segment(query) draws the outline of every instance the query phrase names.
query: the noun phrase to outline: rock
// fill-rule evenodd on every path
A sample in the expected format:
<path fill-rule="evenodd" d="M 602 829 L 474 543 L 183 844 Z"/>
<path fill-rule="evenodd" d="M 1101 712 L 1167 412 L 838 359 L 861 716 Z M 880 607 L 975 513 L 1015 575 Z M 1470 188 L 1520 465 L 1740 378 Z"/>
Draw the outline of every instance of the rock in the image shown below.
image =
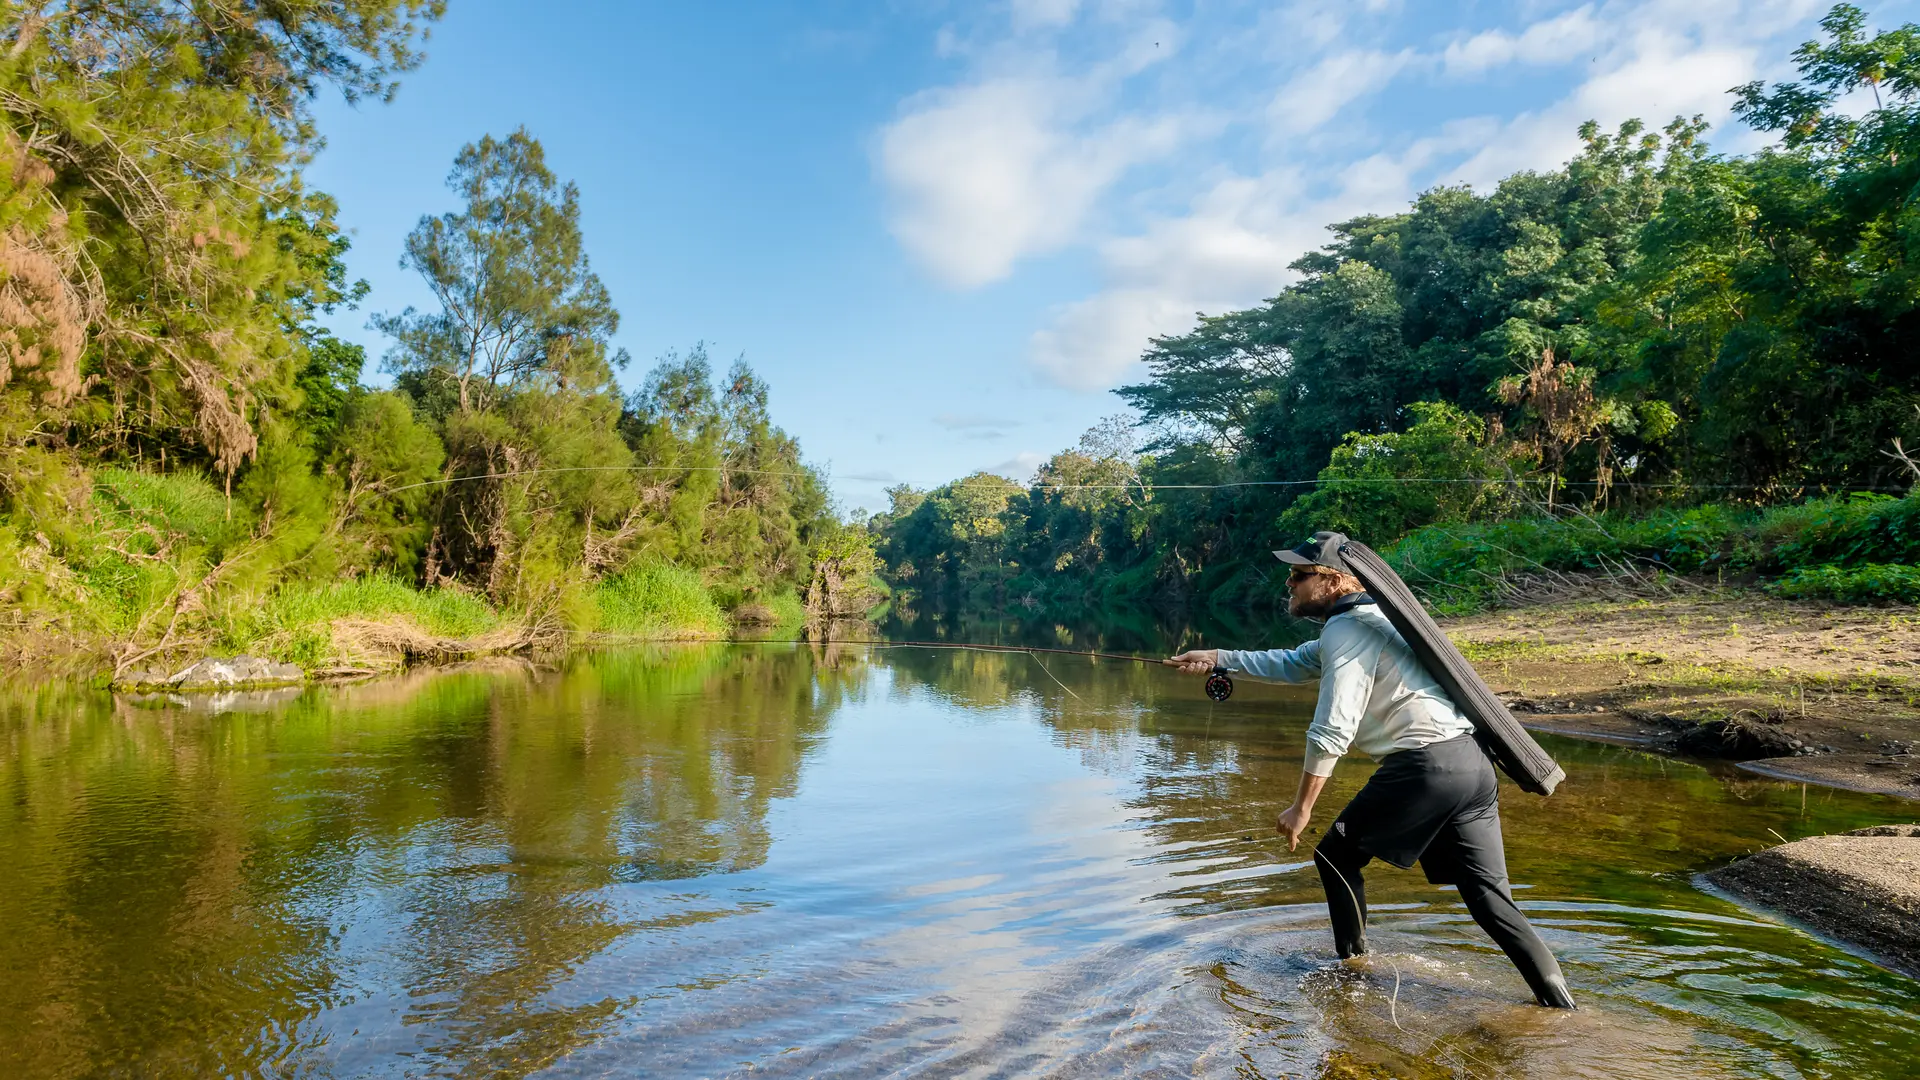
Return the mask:
<path fill-rule="evenodd" d="M 129 670 L 112 681 L 113 689 L 137 690 L 158 688 L 166 685 L 169 673 L 163 669 L 143 667 Z"/>
<path fill-rule="evenodd" d="M 1811 837 L 1762 851 L 1705 876 L 1715 884 L 1739 896 L 1810 925 L 1823 932 L 1866 949 L 1887 966 L 1910 975 L 1920 975 L 1920 824 L 1877 826 L 1843 835 Z"/>
<path fill-rule="evenodd" d="M 305 681 L 305 673 L 297 666 L 248 655 L 229 658 L 204 658 L 171 675 L 155 669 L 141 669 L 127 672 L 113 682 L 114 689 L 131 690 L 160 689 L 189 692 L 215 690 L 255 689 L 299 685 Z"/>
<path fill-rule="evenodd" d="M 1920 824 L 1889 824 L 1869 827 L 1848 832 L 1843 835 L 1857 837 L 1899 837 L 1920 838 Z"/>
<path fill-rule="evenodd" d="M 295 684 L 304 680 L 304 673 L 296 666 L 249 655 L 242 655 L 228 659 L 206 658 L 169 677 L 166 684 L 176 690 L 252 688 Z"/>

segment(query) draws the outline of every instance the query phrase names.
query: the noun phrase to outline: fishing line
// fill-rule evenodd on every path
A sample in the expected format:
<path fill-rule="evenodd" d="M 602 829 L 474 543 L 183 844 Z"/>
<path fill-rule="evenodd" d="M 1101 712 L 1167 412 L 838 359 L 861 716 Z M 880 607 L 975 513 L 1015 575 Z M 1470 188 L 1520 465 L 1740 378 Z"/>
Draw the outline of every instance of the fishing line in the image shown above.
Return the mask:
<path fill-rule="evenodd" d="M 1058 677 L 1054 676 L 1041 659 L 1032 652 L 1028 650 L 1027 655 L 1065 692 L 1076 700 L 1081 700 L 1079 696 L 1064 684 Z"/>
<path fill-rule="evenodd" d="M 894 641 L 882 639 L 750 639 L 733 644 L 852 645 L 881 648 L 918 648 L 1001 653 L 1050 654 L 1111 659 L 1159 666 L 1178 667 L 1166 659 L 1108 652 L 1040 647 L 925 641 Z M 1225 668 L 1215 666 L 1202 686 L 1206 696 L 1213 702 L 1225 702 L 1233 693 L 1233 684 Z M 1059 684 L 1058 678 L 1041 662 L 1042 669 Z M 1061 688 L 1078 699 L 1078 695 L 1061 683 Z"/>

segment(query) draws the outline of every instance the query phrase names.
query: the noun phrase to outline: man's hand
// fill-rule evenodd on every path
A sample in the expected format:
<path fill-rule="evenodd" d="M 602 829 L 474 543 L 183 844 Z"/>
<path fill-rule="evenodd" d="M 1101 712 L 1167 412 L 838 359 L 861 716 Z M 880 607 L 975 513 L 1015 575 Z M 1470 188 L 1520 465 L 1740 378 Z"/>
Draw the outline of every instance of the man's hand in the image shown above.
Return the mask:
<path fill-rule="evenodd" d="M 1209 674 L 1218 664 L 1218 650 L 1202 649 L 1184 652 L 1163 662 L 1180 669 L 1183 673 L 1194 674 Z"/>
<path fill-rule="evenodd" d="M 1279 815 L 1276 831 L 1288 840 L 1290 852 L 1297 849 L 1300 838 L 1305 833 L 1310 817 L 1311 809 L 1305 809 L 1296 804 L 1290 806 Z"/>

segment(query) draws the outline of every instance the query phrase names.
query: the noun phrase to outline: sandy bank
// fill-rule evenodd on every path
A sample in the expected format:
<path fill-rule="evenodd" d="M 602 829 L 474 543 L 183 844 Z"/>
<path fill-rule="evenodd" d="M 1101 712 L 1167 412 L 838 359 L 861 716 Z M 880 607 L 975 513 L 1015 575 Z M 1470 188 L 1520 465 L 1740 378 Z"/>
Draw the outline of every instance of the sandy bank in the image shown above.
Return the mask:
<path fill-rule="evenodd" d="M 1810 837 L 1763 851 L 1706 875 L 1714 884 L 1738 896 L 1869 951 L 1889 967 L 1920 978 L 1920 825 L 1887 825 L 1836 836 Z"/>
<path fill-rule="evenodd" d="M 1680 596 L 1626 601 L 1576 601 L 1507 610 L 1445 623 L 1448 632 L 1527 726 L 1543 731 L 1627 744 L 1683 758 L 1716 758 L 1749 763 L 1752 771 L 1778 778 L 1920 799 L 1920 666 L 1920 610 L 1791 602 L 1747 590 L 1696 590 Z"/>

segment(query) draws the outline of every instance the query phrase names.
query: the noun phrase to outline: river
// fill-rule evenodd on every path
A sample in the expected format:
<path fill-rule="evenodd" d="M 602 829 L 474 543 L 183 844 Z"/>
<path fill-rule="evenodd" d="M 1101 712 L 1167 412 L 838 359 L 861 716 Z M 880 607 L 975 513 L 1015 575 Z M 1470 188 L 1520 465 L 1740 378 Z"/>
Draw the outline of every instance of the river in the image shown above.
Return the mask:
<path fill-rule="evenodd" d="M 1785 784 L 1593 744 L 1549 739 L 1569 778 L 1550 800 L 1502 787 L 1516 895 L 1561 959 L 1584 1008 L 1570 1015 L 1540 1010 L 1452 893 L 1376 863 L 1369 872 L 1374 958 L 1346 967 L 1333 959 L 1313 868 L 1271 834 L 1296 780 L 1312 691 L 1243 684 L 1228 703 L 1207 702 L 1194 679 L 1139 665 L 1056 656 L 766 643 L 668 647 L 574 656 L 553 671 L 506 665 L 215 701 L 140 700 L 55 684 L 0 694 L 0 1076 L 604 1077 L 609 1076 L 1906 1077 L 1920 1058 L 1919 984 L 1700 888 L 1697 874 L 1747 850 L 1802 836 L 1919 817 L 1913 804 Z M 1371 767 L 1345 761 L 1322 802 L 1329 820 Z"/>

